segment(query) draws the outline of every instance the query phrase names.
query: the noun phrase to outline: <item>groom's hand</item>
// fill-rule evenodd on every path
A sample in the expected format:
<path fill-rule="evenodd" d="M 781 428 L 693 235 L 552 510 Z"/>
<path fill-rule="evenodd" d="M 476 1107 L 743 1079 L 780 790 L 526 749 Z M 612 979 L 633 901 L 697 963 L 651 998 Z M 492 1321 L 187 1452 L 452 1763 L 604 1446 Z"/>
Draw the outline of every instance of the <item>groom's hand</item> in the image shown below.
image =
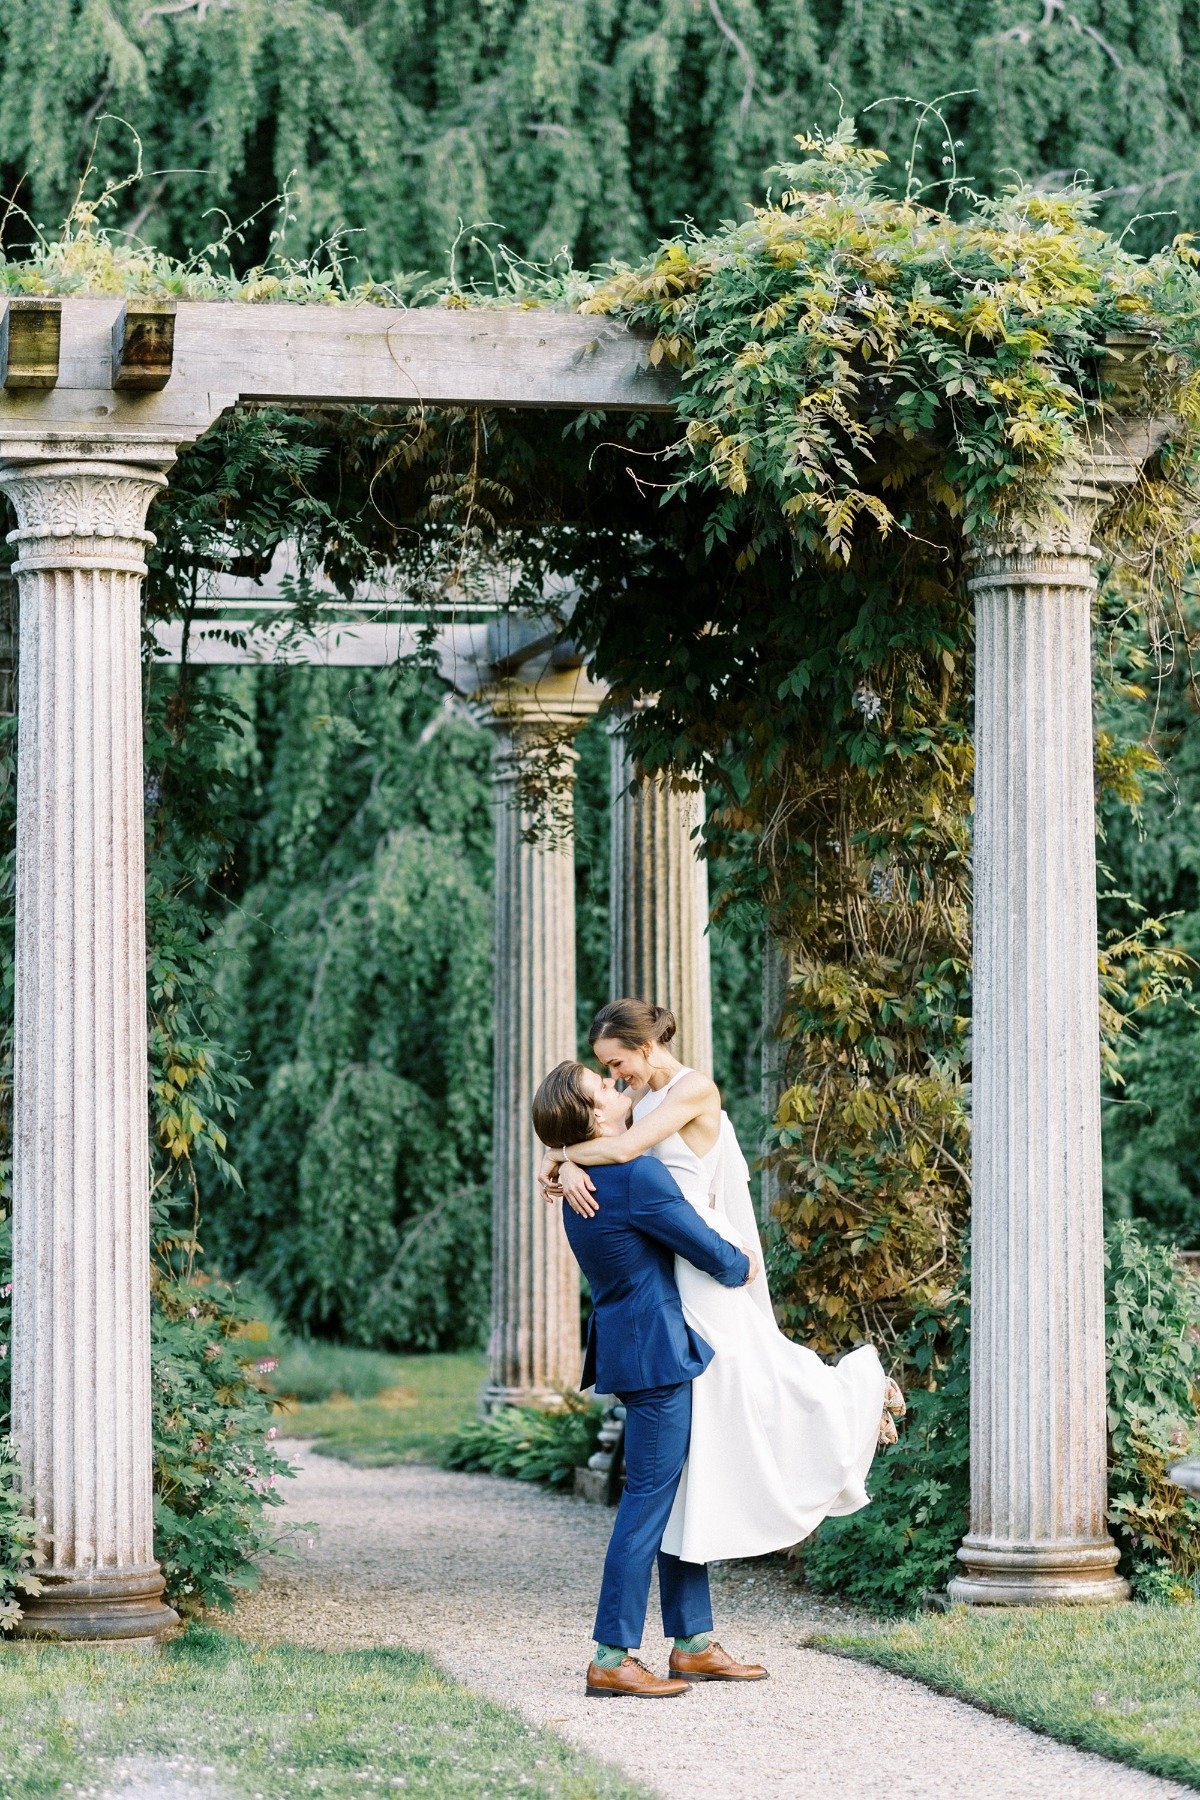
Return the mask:
<path fill-rule="evenodd" d="M 744 1247 L 750 1265 L 748 1274 L 742 1285 L 747 1287 L 753 1283 L 762 1271 L 761 1259 L 751 1247 Z"/>

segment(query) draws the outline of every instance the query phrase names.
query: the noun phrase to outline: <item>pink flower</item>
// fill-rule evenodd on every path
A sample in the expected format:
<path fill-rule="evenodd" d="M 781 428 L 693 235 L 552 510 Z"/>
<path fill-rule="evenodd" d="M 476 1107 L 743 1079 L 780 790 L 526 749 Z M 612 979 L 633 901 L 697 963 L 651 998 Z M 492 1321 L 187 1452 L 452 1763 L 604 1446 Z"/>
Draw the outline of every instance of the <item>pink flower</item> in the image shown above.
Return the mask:
<path fill-rule="evenodd" d="M 0 1288 L 0 1299 L 6 1300 L 10 1298 L 13 1290 L 11 1281 Z"/>
<path fill-rule="evenodd" d="M 8 1344 L 0 1344 L 0 1361 L 7 1359 L 8 1348 Z"/>
<path fill-rule="evenodd" d="M 266 1431 L 266 1438 L 268 1442 L 274 1441 L 278 1436 L 278 1428 L 273 1425 Z"/>
<path fill-rule="evenodd" d="M 260 1374 L 268 1374 L 274 1371 L 278 1365 L 278 1359 L 274 1357 L 266 1357 L 259 1360 L 257 1364 L 257 1369 Z"/>

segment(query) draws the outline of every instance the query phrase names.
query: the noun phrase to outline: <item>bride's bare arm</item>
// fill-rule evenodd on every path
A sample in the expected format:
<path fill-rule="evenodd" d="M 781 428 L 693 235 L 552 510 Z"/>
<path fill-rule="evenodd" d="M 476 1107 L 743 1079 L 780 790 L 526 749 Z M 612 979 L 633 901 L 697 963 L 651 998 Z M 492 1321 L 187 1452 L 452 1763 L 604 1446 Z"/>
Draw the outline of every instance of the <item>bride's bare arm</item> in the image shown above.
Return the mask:
<path fill-rule="evenodd" d="M 641 1155 L 698 1119 L 714 1101 L 720 1106 L 719 1091 L 710 1079 L 695 1071 L 690 1072 L 674 1086 L 659 1106 L 616 1136 L 595 1138 L 567 1147 L 562 1153 L 563 1163 L 570 1162 L 580 1167 L 625 1163 Z"/>
<path fill-rule="evenodd" d="M 549 1203 L 561 1196 L 580 1217 L 590 1218 L 600 1210 L 587 1166 L 627 1163 L 698 1119 L 711 1103 L 720 1106 L 720 1092 L 710 1079 L 693 1070 L 674 1086 L 664 1101 L 648 1115 L 617 1136 L 595 1138 L 559 1151 L 545 1151 L 538 1179 L 542 1195 Z"/>

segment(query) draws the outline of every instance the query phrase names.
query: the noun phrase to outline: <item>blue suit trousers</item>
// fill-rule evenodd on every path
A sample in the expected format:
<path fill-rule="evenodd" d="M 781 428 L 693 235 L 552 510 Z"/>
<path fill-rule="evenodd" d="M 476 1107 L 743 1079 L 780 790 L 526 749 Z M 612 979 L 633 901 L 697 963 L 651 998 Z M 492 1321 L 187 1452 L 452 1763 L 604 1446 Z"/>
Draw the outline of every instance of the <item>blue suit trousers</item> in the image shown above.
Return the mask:
<path fill-rule="evenodd" d="M 607 1552 L 594 1636 L 597 1643 L 628 1649 L 640 1647 L 649 1598 L 651 1574 L 657 1557 L 664 1636 L 684 1637 L 712 1630 L 712 1616 L 706 1565 L 686 1563 L 659 1550 L 689 1447 L 691 1418 L 691 1382 L 686 1382 L 619 1395 L 626 1408 L 625 1449 L 627 1479 Z"/>

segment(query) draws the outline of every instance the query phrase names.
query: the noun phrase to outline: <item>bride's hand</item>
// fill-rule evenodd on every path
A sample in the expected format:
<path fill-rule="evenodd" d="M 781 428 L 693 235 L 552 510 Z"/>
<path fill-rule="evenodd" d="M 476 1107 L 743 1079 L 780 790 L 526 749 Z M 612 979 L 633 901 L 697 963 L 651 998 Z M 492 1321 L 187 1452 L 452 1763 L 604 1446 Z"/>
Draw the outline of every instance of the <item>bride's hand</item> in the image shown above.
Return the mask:
<path fill-rule="evenodd" d="M 562 1164 L 558 1174 L 558 1185 L 564 1199 L 578 1215 L 584 1218 L 592 1218 L 599 1210 L 593 1181 L 584 1169 L 568 1161 Z"/>
<path fill-rule="evenodd" d="M 559 1173 L 562 1160 L 546 1149 L 543 1153 L 537 1177 L 537 1183 L 543 1197 L 549 1205 L 561 1196 L 562 1190 L 559 1184 Z"/>

